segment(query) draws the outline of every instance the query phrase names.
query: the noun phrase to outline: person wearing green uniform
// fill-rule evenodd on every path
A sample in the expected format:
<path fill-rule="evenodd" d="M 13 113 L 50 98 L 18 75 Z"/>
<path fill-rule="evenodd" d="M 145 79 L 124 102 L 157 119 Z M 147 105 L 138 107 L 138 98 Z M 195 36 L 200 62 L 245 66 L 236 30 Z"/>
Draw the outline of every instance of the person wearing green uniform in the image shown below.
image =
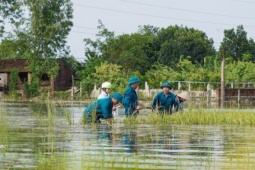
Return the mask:
<path fill-rule="evenodd" d="M 174 105 L 175 111 L 178 111 L 178 101 L 176 99 L 176 95 L 169 91 L 172 89 L 172 85 L 168 82 L 164 82 L 161 84 L 162 92 L 159 92 L 154 98 L 152 102 L 152 109 L 153 111 L 161 113 L 172 114 L 173 110 L 173 107 Z"/>
<path fill-rule="evenodd" d="M 125 109 L 125 113 L 126 117 L 132 116 L 140 110 L 141 110 L 141 106 L 138 105 L 138 98 L 137 94 L 135 90 L 138 88 L 140 81 L 141 80 L 137 77 L 135 76 L 129 79 L 128 85 L 129 85 L 125 91 L 124 95 L 123 104 Z"/>
<path fill-rule="evenodd" d="M 91 103 L 84 111 L 84 123 L 98 123 L 102 122 L 100 121 L 101 119 L 106 121 L 107 123 L 111 123 L 112 121 L 113 116 L 112 113 L 113 106 L 118 104 L 121 103 L 123 98 L 121 94 L 117 92 L 113 94 L 108 98 L 99 99 Z"/>

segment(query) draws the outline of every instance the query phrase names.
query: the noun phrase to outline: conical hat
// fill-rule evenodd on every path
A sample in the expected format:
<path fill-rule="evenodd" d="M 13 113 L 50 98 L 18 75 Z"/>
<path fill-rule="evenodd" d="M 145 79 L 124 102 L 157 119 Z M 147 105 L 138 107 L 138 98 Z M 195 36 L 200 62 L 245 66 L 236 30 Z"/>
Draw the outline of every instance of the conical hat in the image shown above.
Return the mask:
<path fill-rule="evenodd" d="M 177 95 L 178 96 L 184 99 L 189 100 L 190 98 L 190 96 L 188 92 L 183 92 Z"/>

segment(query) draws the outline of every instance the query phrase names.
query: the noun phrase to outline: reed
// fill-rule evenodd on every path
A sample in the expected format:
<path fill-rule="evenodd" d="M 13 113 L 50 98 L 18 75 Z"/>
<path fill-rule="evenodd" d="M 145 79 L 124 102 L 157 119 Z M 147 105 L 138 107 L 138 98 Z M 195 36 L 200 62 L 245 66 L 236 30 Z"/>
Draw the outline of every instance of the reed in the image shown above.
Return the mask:
<path fill-rule="evenodd" d="M 123 122 L 126 124 L 158 124 L 162 125 L 167 124 L 200 125 L 235 125 L 250 126 L 254 126 L 255 124 L 255 112 L 252 110 L 219 110 L 193 109 L 182 113 L 178 113 L 178 112 L 171 115 L 167 114 L 162 114 L 152 113 L 154 112 L 149 113 L 145 116 L 139 116 L 135 118 L 132 117 L 124 119 Z"/>

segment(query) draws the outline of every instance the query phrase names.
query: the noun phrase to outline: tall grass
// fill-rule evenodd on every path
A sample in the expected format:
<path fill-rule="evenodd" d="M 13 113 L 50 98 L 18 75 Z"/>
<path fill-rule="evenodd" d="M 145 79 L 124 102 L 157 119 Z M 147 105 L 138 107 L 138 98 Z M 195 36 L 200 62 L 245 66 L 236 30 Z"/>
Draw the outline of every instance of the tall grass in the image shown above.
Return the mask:
<path fill-rule="evenodd" d="M 178 112 L 171 115 L 167 114 L 162 114 L 152 113 L 154 112 L 149 113 L 145 116 L 140 116 L 140 115 L 136 118 L 126 118 L 123 122 L 127 124 L 160 124 L 162 125 L 167 124 L 200 125 L 243 125 L 254 126 L 255 124 L 255 112 L 251 110 L 250 111 L 244 110 L 213 110 L 199 109 L 197 110 L 193 109 L 182 113 L 178 113 Z"/>

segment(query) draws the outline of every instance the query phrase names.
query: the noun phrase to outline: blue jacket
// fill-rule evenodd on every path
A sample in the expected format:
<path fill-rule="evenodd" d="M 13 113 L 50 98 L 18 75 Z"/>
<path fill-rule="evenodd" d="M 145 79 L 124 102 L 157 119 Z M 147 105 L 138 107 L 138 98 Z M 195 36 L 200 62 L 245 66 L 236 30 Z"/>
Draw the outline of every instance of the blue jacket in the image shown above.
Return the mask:
<path fill-rule="evenodd" d="M 125 111 L 125 115 L 127 116 L 131 116 L 135 110 L 138 104 L 138 99 L 136 91 L 130 86 L 127 86 L 129 87 L 125 90 L 123 102 L 122 104 L 124 105 Z"/>
<path fill-rule="evenodd" d="M 172 107 L 175 106 L 175 111 L 178 111 L 178 101 L 176 99 L 176 95 L 170 92 L 169 91 L 168 96 L 165 96 L 164 92 L 162 91 L 163 92 L 159 92 L 154 98 L 152 104 L 152 109 L 155 110 L 156 110 L 156 106 L 159 108 L 157 108 L 159 112 L 164 113 L 170 113 L 171 115 L 172 111 Z"/>
<path fill-rule="evenodd" d="M 110 98 L 107 98 L 99 99 L 91 103 L 84 111 L 84 117 L 85 123 L 97 122 L 101 122 L 99 120 L 100 118 L 105 119 L 111 118 L 113 117 L 112 112 L 113 105 L 111 96 Z M 93 113 L 95 114 L 93 117 Z"/>

